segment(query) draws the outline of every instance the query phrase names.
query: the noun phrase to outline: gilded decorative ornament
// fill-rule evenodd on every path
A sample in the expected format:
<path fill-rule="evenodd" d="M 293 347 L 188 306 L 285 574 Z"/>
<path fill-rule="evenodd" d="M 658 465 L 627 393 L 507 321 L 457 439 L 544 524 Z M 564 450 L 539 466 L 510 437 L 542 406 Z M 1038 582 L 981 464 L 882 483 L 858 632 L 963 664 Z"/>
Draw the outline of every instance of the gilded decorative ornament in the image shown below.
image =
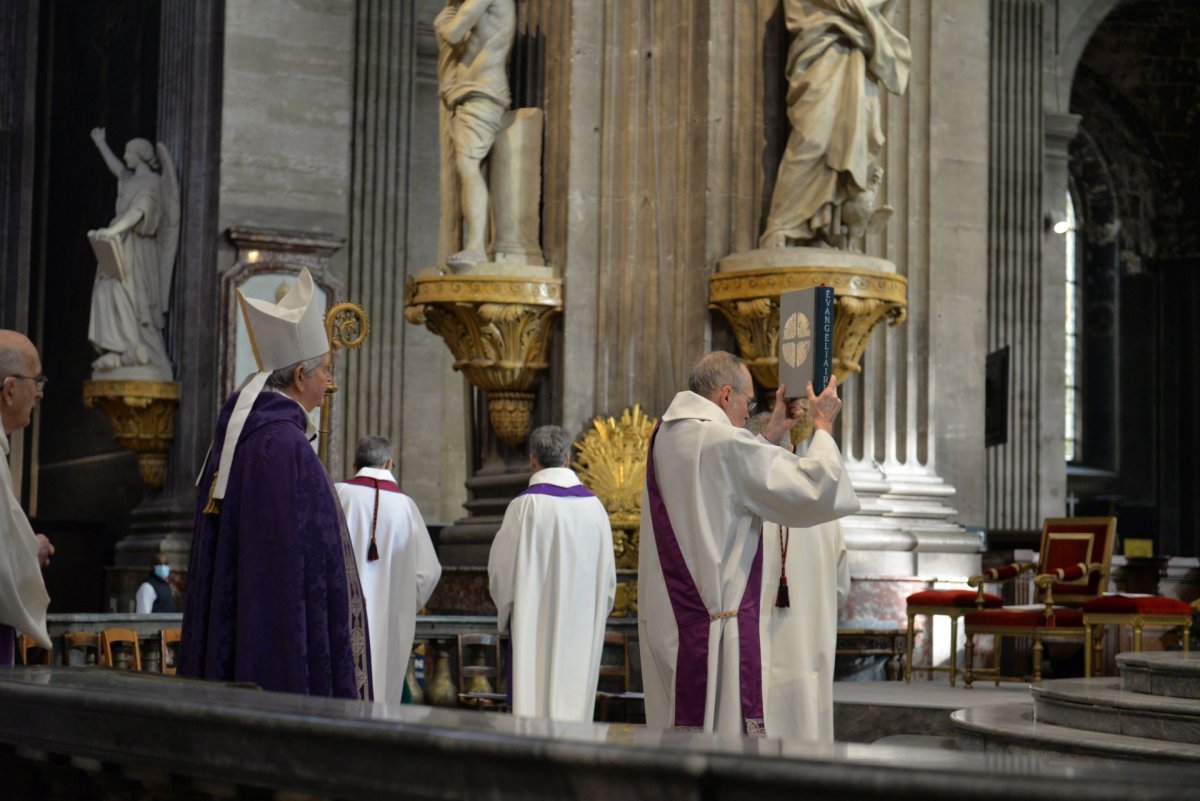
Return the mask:
<path fill-rule="evenodd" d="M 633 576 L 623 581 L 619 578 L 614 597 L 614 603 L 611 616 L 616 617 L 636 616 L 638 609 L 638 582 L 635 571 Z"/>
<path fill-rule="evenodd" d="M 641 499 L 645 480 L 646 460 L 650 438 L 657 420 L 649 418 L 637 404 L 622 411 L 619 421 L 611 417 L 594 419 L 591 428 L 577 445 L 576 469 L 582 483 L 597 495 L 607 510 L 613 532 L 614 554 L 618 571 L 637 569 L 640 528 Z"/>
<path fill-rule="evenodd" d="M 721 313 L 733 328 L 740 352 L 757 383 L 769 392 L 778 387 L 778 362 L 779 298 L 782 293 L 825 284 L 834 288 L 836 300 L 834 334 L 834 373 L 841 384 L 850 374 L 862 372 L 861 361 L 871 330 L 885 318 L 894 327 L 906 319 L 907 280 L 901 275 L 867 269 L 808 267 L 775 267 L 714 274 L 710 280 L 710 307 Z"/>
<path fill-rule="evenodd" d="M 409 278 L 406 288 L 405 317 L 408 322 L 426 327 L 443 338 L 454 357 L 453 369 L 461 371 L 474 386 L 488 393 L 489 419 L 497 437 L 510 445 L 519 445 L 527 434 L 533 409 L 536 383 L 547 368 L 551 328 L 562 307 L 562 281 L 556 278 L 536 279 L 522 276 L 429 275 Z"/>
<path fill-rule="evenodd" d="M 167 455 L 174 433 L 174 419 L 180 396 L 180 385 L 176 382 L 140 381 L 85 381 L 83 385 L 83 400 L 86 407 L 100 409 L 113 425 L 114 436 L 121 445 L 137 455 L 139 471 L 147 487 L 160 490 L 165 480 Z"/>
<path fill-rule="evenodd" d="M 363 308 L 354 302 L 344 301 L 336 304 L 328 310 L 324 322 L 331 353 L 335 354 L 342 349 L 356 349 L 362 346 L 369 333 L 369 320 Z M 338 390 L 336 383 L 330 382 L 326 389 L 324 402 L 321 407 L 318 435 L 318 457 L 328 465 L 328 447 L 330 432 L 331 398 Z"/>

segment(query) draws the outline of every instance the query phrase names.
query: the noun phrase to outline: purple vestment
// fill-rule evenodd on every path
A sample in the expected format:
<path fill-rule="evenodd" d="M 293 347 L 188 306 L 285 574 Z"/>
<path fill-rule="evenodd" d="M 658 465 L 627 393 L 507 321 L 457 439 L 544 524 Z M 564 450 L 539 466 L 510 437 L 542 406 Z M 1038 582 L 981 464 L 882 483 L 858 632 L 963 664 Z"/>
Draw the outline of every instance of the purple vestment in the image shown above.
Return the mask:
<path fill-rule="evenodd" d="M 305 436 L 305 415 L 297 402 L 277 392 L 263 392 L 256 400 L 238 441 L 225 496 L 219 503 L 219 514 L 204 513 L 237 394 L 230 396 L 220 414 L 213 443 L 199 486 L 178 665 L 180 676 L 228 681 L 252 682 L 268 690 L 348 698 L 371 699 L 369 647 L 364 602 L 344 518 L 330 479 Z"/>
<path fill-rule="evenodd" d="M 589 489 L 581 484 L 569 487 L 564 487 L 547 483 L 532 484 L 518 495 L 544 495 L 561 498 L 572 497 L 596 497 Z"/>

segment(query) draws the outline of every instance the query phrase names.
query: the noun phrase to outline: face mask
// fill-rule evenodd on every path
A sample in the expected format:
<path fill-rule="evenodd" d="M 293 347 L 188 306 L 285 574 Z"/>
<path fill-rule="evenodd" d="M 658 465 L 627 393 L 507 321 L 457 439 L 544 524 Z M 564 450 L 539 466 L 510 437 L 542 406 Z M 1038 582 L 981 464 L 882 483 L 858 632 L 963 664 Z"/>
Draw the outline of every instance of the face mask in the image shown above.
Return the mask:
<path fill-rule="evenodd" d="M 159 564 L 154 567 L 154 572 L 157 577 L 164 580 L 168 577 L 170 570 L 169 566 L 165 564 Z"/>

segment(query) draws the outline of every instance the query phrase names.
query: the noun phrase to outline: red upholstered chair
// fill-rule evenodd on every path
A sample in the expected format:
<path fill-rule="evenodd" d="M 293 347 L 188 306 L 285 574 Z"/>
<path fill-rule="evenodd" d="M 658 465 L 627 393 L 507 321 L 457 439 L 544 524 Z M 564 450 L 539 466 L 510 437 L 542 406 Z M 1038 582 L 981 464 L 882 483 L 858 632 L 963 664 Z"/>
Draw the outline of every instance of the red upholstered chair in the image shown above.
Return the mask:
<path fill-rule="evenodd" d="M 979 609 L 1000 607 L 1004 604 L 1000 597 L 983 591 L 983 583 L 996 581 L 994 569 L 977 576 L 972 576 L 968 581 L 977 590 L 943 590 L 931 589 L 909 595 L 906 600 L 907 626 L 904 680 L 910 683 L 913 670 L 942 671 L 948 672 L 951 687 L 956 685 L 958 626 L 959 618 L 969 612 Z M 949 666 L 933 665 L 933 647 L 932 622 L 935 615 L 950 617 L 950 635 L 951 645 Z M 916 616 L 925 616 L 929 622 L 928 650 L 929 660 L 927 664 L 913 665 Z"/>
<path fill-rule="evenodd" d="M 1190 604 L 1181 600 L 1162 596 L 1126 595 L 1103 595 L 1084 603 L 1082 609 L 1086 643 L 1090 644 L 1085 656 L 1085 672 L 1091 676 L 1101 663 L 1097 658 L 1103 645 L 1097 627 L 1111 624 L 1132 626 L 1133 652 L 1142 652 L 1142 633 L 1144 627 L 1180 628 L 1182 651 L 1189 651 L 1193 608 L 1200 608 L 1200 600 Z"/>
<path fill-rule="evenodd" d="M 966 647 L 965 686 L 971 688 L 975 674 L 972 664 L 974 637 L 979 634 L 991 634 L 999 641 L 1003 637 L 1030 637 L 1033 641 L 1032 682 L 1040 682 L 1044 638 L 1075 639 L 1085 644 L 1085 652 L 1089 650 L 1083 619 L 1082 604 L 1101 597 L 1108 582 L 1111 557 L 1116 531 L 1116 519 L 1112 517 L 1046 519 L 1044 523 L 1039 558 L 1034 583 L 1041 596 L 1040 604 L 973 611 L 964 616 Z M 1024 681 L 1024 677 L 1004 677 L 998 667 L 985 672 L 998 683 L 1002 680 Z M 1013 578 L 1027 571 L 1028 565 L 1014 565 L 1005 569 Z M 1085 657 L 1085 676 L 1090 675 L 1090 660 Z"/>

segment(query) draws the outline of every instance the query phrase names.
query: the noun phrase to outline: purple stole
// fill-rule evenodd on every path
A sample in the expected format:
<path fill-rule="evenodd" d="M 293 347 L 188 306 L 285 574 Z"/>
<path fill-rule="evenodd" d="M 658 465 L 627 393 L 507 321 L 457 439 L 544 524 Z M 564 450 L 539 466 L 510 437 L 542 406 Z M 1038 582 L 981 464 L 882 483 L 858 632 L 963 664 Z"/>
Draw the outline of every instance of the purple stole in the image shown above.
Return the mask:
<path fill-rule="evenodd" d="M 566 487 L 545 483 L 530 485 L 517 496 L 530 495 L 544 495 L 556 497 L 596 497 L 593 493 L 581 484 L 573 487 Z"/>
<path fill-rule="evenodd" d="M 653 450 L 660 423 L 652 434 L 647 455 L 646 479 L 656 548 L 678 630 L 678 646 L 675 669 L 675 728 L 703 728 L 707 695 L 709 638 L 710 622 L 737 616 L 739 629 L 739 680 L 744 729 L 747 734 L 764 735 L 759 615 L 762 563 L 762 541 L 760 537 L 744 593 L 736 610 L 711 612 L 707 609 L 684 560 L 655 475 Z"/>
<path fill-rule="evenodd" d="M 395 482 L 389 481 L 385 479 L 375 479 L 364 476 L 356 476 L 345 480 L 342 483 L 398 493 L 402 493 L 402 491 Z"/>

